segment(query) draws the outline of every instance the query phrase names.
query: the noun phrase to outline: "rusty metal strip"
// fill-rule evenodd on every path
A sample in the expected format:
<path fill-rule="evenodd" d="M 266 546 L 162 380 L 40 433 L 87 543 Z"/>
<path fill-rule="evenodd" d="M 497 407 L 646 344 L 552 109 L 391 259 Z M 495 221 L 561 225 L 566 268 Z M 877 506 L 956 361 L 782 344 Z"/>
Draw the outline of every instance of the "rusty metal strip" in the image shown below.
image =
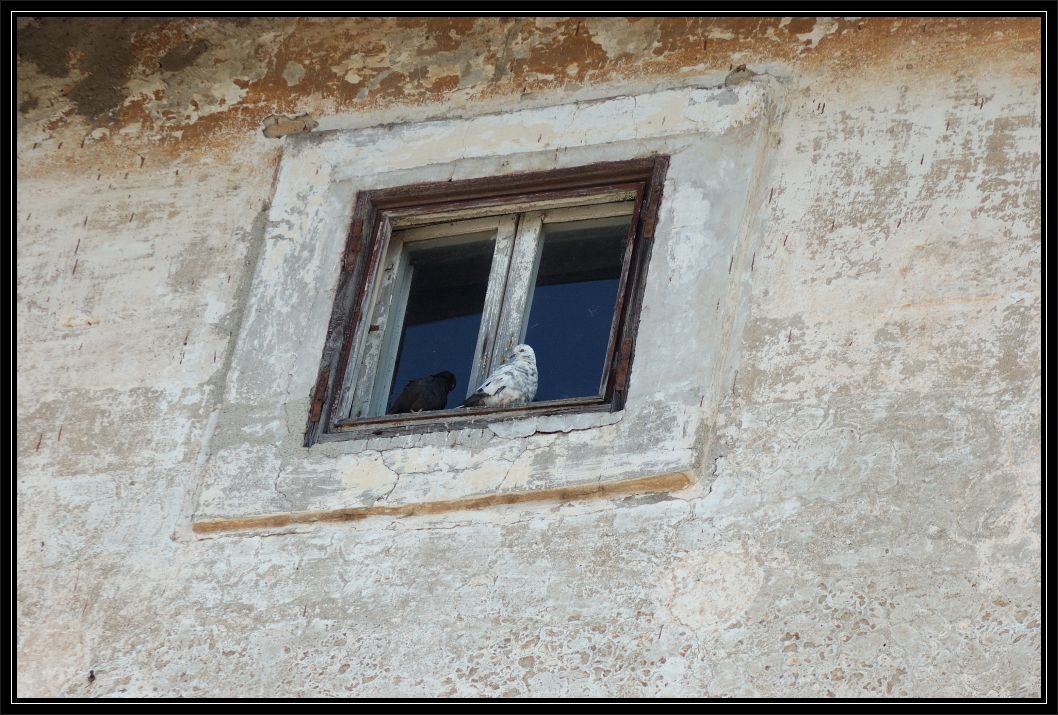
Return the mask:
<path fill-rule="evenodd" d="M 571 501 L 581 499 L 600 498 L 624 494 L 647 493 L 682 490 L 695 482 L 688 472 L 674 472 L 630 479 L 586 484 L 532 491 L 506 492 L 468 498 L 383 507 L 362 507 L 322 511 L 284 513 L 241 518 L 205 520 L 192 523 L 192 531 L 198 535 L 249 529 L 274 529 L 299 524 L 326 522 L 356 521 L 373 516 L 403 517 L 421 515 L 430 515 L 462 510 L 476 510 L 496 506 L 539 501 Z"/>
<path fill-rule="evenodd" d="M 314 395 L 309 418 L 310 422 L 319 422 L 322 410 L 326 397 L 330 370 L 329 366 L 325 366 L 320 374 L 315 388 Z"/>

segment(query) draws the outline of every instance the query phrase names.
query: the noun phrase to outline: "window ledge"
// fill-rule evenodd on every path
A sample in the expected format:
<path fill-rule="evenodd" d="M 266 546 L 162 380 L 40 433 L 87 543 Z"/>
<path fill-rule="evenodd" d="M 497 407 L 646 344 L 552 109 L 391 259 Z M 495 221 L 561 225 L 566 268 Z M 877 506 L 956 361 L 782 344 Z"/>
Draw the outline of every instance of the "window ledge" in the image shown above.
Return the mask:
<path fill-rule="evenodd" d="M 340 421 L 336 426 L 337 432 L 324 434 L 319 437 L 320 442 L 344 441 L 353 438 L 393 436 L 459 429 L 489 427 L 501 423 L 524 422 L 526 418 L 569 416 L 614 412 L 614 407 L 600 398 L 575 398 L 534 403 L 528 406 L 498 409 L 482 408 L 463 408 L 456 410 L 425 411 L 416 413 Z M 610 424 L 617 420 L 608 420 L 598 424 Z"/>

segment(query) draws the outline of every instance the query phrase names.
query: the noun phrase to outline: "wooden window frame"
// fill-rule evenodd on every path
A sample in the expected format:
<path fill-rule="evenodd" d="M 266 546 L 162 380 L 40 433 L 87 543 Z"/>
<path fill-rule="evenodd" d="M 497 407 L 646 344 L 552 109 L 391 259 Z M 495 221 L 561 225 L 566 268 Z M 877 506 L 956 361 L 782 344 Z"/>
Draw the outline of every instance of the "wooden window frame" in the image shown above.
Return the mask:
<path fill-rule="evenodd" d="M 668 159 L 665 155 L 625 161 L 600 163 L 575 168 L 447 182 L 421 184 L 358 192 L 343 255 L 340 276 L 309 412 L 304 445 L 368 437 L 389 436 L 482 426 L 520 417 L 623 410 L 625 402 L 648 266 Z M 350 372 L 351 355 L 361 356 L 368 334 L 379 327 L 371 321 L 372 301 L 392 232 L 436 223 L 602 203 L 607 195 L 616 197 L 634 195 L 631 221 L 603 373 L 607 377 L 600 396 L 547 401 L 518 407 L 445 410 L 354 419 L 342 418 L 340 406 L 347 402 L 356 376 Z"/>

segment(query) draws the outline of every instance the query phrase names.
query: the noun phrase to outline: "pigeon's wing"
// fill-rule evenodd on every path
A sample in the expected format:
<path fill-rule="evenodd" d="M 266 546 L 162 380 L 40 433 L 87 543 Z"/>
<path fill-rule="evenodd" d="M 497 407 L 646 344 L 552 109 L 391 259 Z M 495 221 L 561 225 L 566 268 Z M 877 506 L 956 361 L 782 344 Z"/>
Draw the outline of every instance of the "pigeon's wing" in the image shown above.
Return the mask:
<path fill-rule="evenodd" d="M 474 393 L 464 402 L 462 406 L 467 407 L 486 405 L 490 405 L 490 398 L 499 397 L 502 392 L 507 389 L 505 385 L 499 385 L 498 387 L 494 385 L 490 386 L 491 391 L 487 391 L 484 384 L 479 390 Z"/>
<path fill-rule="evenodd" d="M 446 406 L 448 393 L 447 384 L 444 378 L 433 377 L 421 380 L 422 384 L 423 383 L 416 399 L 411 406 L 411 411 L 430 410 L 438 410 L 442 409 Z"/>
<path fill-rule="evenodd" d="M 386 414 L 395 414 L 409 412 L 413 410 L 413 406 L 419 400 L 421 392 L 421 379 L 413 379 L 408 382 L 403 389 Z"/>
<path fill-rule="evenodd" d="M 512 387 L 512 381 L 518 373 L 512 364 L 505 364 L 496 369 L 480 387 L 462 404 L 466 407 L 471 407 L 490 403 L 490 398 L 500 397 L 502 393 Z"/>
<path fill-rule="evenodd" d="M 464 402 L 462 406 L 467 407 L 471 407 L 490 404 L 489 399 L 495 397 L 499 397 L 500 393 L 507 389 L 505 385 L 493 386 L 494 390 L 490 392 L 485 390 L 484 384 L 479 390 L 474 393 Z"/>

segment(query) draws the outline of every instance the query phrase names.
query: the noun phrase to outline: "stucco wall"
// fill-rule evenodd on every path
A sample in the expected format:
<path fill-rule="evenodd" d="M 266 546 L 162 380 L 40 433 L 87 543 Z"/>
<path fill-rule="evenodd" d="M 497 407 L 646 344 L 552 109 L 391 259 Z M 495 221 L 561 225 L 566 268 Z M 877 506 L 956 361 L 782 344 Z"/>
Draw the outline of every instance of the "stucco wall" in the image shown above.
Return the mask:
<path fill-rule="evenodd" d="M 25 696 L 190 695 L 1034 696 L 1040 691 L 1040 34 L 1032 19 L 477 19 L 21 20 L 18 32 L 18 694 Z M 718 82 L 742 62 L 781 88 L 784 104 L 766 169 L 747 287 L 723 398 L 702 422 L 697 484 L 681 492 L 501 506 L 478 510 L 186 537 L 210 465 L 211 443 L 254 275 L 259 271 L 283 142 L 261 135 L 266 115 L 310 113 L 320 131 L 506 112 Z"/>

